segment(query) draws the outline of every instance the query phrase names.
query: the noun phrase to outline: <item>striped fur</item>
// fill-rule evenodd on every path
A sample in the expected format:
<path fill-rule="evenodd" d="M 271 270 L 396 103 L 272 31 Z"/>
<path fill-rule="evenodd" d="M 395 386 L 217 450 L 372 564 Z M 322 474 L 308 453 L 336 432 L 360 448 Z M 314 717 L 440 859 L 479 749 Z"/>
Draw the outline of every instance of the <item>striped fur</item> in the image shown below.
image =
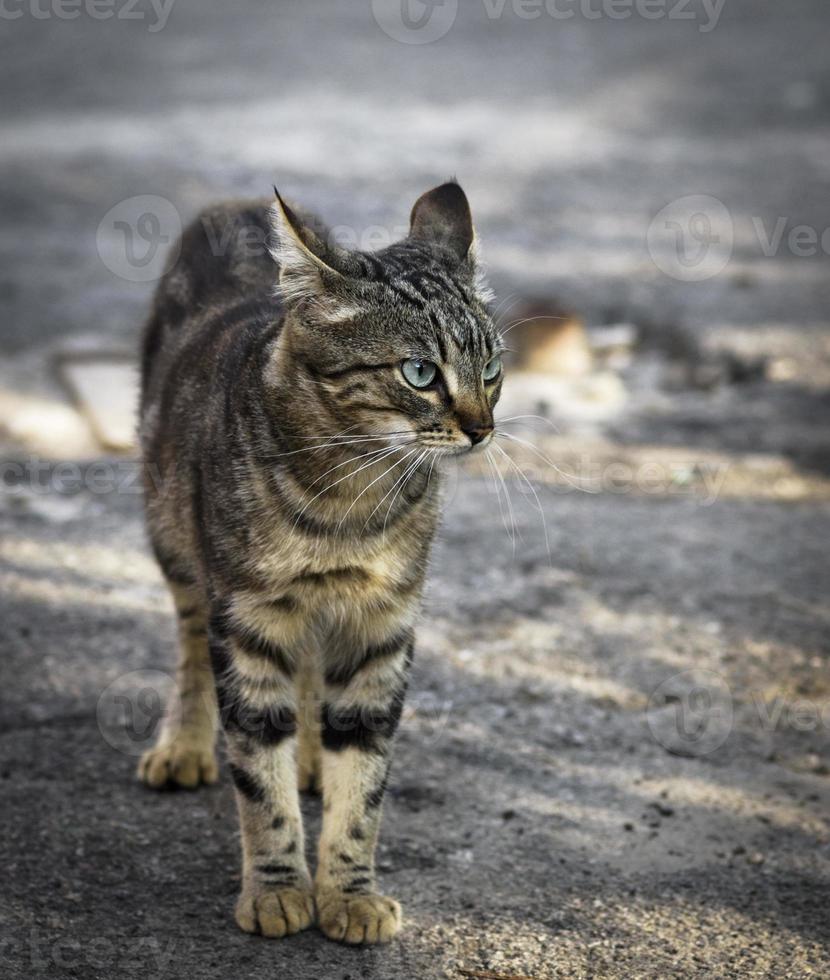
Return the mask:
<path fill-rule="evenodd" d="M 377 253 L 348 252 L 333 243 L 320 223 L 281 202 L 223 206 L 204 213 L 183 235 L 180 259 L 160 284 L 144 338 L 140 438 L 147 466 L 146 513 L 152 546 L 173 593 L 181 626 L 180 694 L 169 712 L 158 743 L 141 761 L 140 773 L 149 786 L 194 785 L 216 779 L 215 730 L 225 731 L 242 828 L 243 883 L 235 917 L 243 929 L 280 937 L 310 925 L 315 897 L 319 924 L 328 936 L 354 943 L 385 941 L 399 928 L 400 908 L 375 890 L 373 857 L 393 739 L 402 711 L 428 554 L 439 514 L 440 458 L 472 449 L 473 437 L 486 443 L 502 377 L 485 382 L 482 369 L 502 348 L 481 291 L 468 203 L 457 184 L 446 184 L 422 196 L 413 209 L 409 237 Z M 297 785 L 324 791 L 324 817 L 315 882 L 307 869 Z M 439 373 L 429 390 L 413 388 L 401 372 L 402 361 L 415 356 L 436 363 Z"/>

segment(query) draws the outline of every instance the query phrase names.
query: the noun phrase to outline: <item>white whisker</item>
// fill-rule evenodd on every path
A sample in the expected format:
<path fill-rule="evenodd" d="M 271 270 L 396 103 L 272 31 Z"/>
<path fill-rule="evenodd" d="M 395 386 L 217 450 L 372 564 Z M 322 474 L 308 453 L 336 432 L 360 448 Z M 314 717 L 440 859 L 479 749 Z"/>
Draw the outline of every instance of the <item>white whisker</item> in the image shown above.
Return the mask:
<path fill-rule="evenodd" d="M 411 449 L 405 456 L 395 462 L 381 474 L 373 480 L 357 495 L 341 518 L 337 526 L 338 531 L 348 515 L 357 503 L 360 498 L 373 486 L 393 469 L 398 465 L 406 460 L 415 453 L 418 449 Z"/>
<path fill-rule="evenodd" d="M 493 460 L 490 461 L 493 462 L 494 472 L 504 491 L 505 500 L 510 518 L 511 525 L 513 529 L 511 536 L 513 557 L 515 557 L 516 551 L 517 526 L 511 498 L 504 478 Z"/>
<path fill-rule="evenodd" d="M 596 493 L 600 491 L 584 487 L 570 481 L 578 479 L 575 475 L 567 473 L 559 467 L 536 447 L 531 443 L 507 432 L 498 431 L 496 435 L 505 437 L 526 447 L 542 460 L 556 472 L 560 474 L 574 489 L 589 493 Z"/>
<path fill-rule="evenodd" d="M 427 487 L 427 491 L 429 488 L 431 477 L 438 455 L 434 450 L 429 450 L 432 454 L 432 458 L 430 463 L 430 467 L 428 472 Z"/>
<path fill-rule="evenodd" d="M 500 425 L 526 419 L 539 421 L 551 427 L 557 433 L 560 431 L 553 421 L 542 416 L 538 415 L 524 414 L 526 415 L 518 415 L 497 420 L 497 425 Z"/>
<path fill-rule="evenodd" d="M 363 526 L 363 530 L 365 530 L 371 519 L 387 498 L 403 480 L 406 476 L 409 468 L 408 466 L 404 471 L 387 491 L 369 515 Z"/>
<path fill-rule="evenodd" d="M 495 443 L 494 446 L 515 470 L 533 495 L 536 507 L 539 513 L 542 523 L 545 541 L 546 549 L 549 561 L 552 565 L 552 557 L 547 526 L 546 519 L 538 494 L 536 490 L 524 472 L 518 465 L 505 451 L 502 447 Z"/>
<path fill-rule="evenodd" d="M 419 467 L 431 450 L 425 449 L 421 454 L 414 462 L 410 464 L 404 472 L 404 476 L 388 507 L 382 530 L 382 538 L 385 539 L 386 529 L 392 508 L 397 498 L 406 484 Z"/>
<path fill-rule="evenodd" d="M 399 451 L 404 447 L 397 446 L 386 449 L 353 471 L 341 477 L 325 487 L 307 502 L 298 513 L 293 526 L 295 529 L 303 514 L 314 501 L 340 483 L 351 478 L 367 468 L 387 458 L 394 453 Z"/>
<path fill-rule="evenodd" d="M 320 439 L 338 439 L 341 437 L 348 439 L 357 438 L 384 438 L 388 436 L 414 434 L 413 429 L 399 430 L 391 430 L 387 432 L 367 433 L 349 433 L 348 429 L 333 435 L 326 434 L 313 436 L 298 437 L 305 440 Z M 348 428 L 355 428 L 353 426 Z"/>
<path fill-rule="evenodd" d="M 493 485 L 497 497 L 497 501 L 501 516 L 503 525 L 505 529 L 506 533 L 510 534 L 510 528 L 507 521 L 507 514 L 502 499 L 501 489 L 497 477 L 497 473 L 494 461 L 491 455 L 489 446 L 484 454 L 490 468 Z"/>
<path fill-rule="evenodd" d="M 337 469 L 352 463 L 371 456 L 378 456 L 384 453 L 387 447 L 382 448 L 372 450 L 367 453 L 362 454 L 356 457 L 351 457 L 343 462 L 337 464 L 331 467 L 306 487 L 307 491 L 330 473 Z"/>
<path fill-rule="evenodd" d="M 276 459 L 298 454 L 305 453 L 343 446 L 348 446 L 371 442 L 385 442 L 389 441 L 388 435 L 378 436 L 374 435 L 355 438 L 345 439 L 340 441 L 321 444 L 290 451 L 283 453 L 274 454 L 267 458 Z M 398 441 L 397 445 L 406 444 Z"/>
<path fill-rule="evenodd" d="M 523 318 L 510 324 L 506 329 L 500 331 L 500 337 L 502 338 L 515 328 L 525 323 L 532 322 L 539 320 L 561 320 L 566 321 L 571 318 L 566 316 L 556 315 L 550 316 L 543 314 Z"/>

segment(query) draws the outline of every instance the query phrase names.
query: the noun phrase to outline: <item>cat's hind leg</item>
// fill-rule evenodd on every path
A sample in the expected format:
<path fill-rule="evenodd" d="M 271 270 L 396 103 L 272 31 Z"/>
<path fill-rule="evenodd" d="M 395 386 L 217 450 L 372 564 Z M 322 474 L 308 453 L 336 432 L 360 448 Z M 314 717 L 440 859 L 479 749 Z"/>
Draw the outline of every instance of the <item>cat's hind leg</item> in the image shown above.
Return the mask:
<path fill-rule="evenodd" d="M 172 785 L 188 788 L 216 782 L 218 775 L 215 747 L 217 727 L 217 710 L 213 676 L 208 649 L 207 604 L 198 586 L 168 581 L 177 612 L 179 640 L 179 659 L 176 678 L 176 687 L 171 696 L 156 745 L 142 756 L 138 769 L 139 778 L 148 786 L 157 789 Z"/>

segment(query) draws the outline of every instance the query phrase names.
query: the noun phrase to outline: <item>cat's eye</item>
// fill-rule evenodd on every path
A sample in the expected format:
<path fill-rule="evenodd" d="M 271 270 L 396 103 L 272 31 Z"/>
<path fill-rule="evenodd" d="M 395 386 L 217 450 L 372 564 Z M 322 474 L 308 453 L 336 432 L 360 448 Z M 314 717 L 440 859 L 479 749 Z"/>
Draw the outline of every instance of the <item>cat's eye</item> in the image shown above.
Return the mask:
<path fill-rule="evenodd" d="M 433 362 L 419 358 L 410 358 L 402 362 L 401 369 L 402 374 L 409 384 L 416 388 L 428 388 L 434 381 L 438 372 L 437 366 Z"/>
<path fill-rule="evenodd" d="M 502 371 L 502 361 L 500 355 L 495 355 L 485 366 L 482 373 L 483 380 L 489 383 L 495 381 Z"/>

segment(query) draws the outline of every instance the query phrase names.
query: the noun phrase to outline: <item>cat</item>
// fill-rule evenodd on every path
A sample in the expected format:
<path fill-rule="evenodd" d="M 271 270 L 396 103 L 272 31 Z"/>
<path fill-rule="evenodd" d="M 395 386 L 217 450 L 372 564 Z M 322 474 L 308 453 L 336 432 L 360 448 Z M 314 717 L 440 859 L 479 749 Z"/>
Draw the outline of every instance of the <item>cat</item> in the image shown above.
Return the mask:
<path fill-rule="evenodd" d="M 140 438 L 145 464 L 145 506 L 149 537 L 178 612 L 180 644 L 177 688 L 155 746 L 140 759 L 139 776 L 150 787 L 216 782 L 215 731 L 223 727 L 242 831 L 242 883 L 234 917 L 243 930 L 279 938 L 317 923 L 327 937 L 355 944 L 389 941 L 401 925 L 400 906 L 375 888 L 374 853 L 394 734 L 402 711 L 428 557 L 440 511 L 440 459 L 486 446 L 494 436 L 493 410 L 503 385 L 502 346 L 476 259 L 471 207 L 454 180 L 423 194 L 412 207 L 409 236 L 374 253 L 344 249 L 312 217 L 282 201 L 225 205 L 205 211 L 182 235 L 177 261 L 161 279 L 143 340 Z M 298 790 L 322 790 L 323 818 L 316 873 L 312 882 L 306 860 Z"/>

